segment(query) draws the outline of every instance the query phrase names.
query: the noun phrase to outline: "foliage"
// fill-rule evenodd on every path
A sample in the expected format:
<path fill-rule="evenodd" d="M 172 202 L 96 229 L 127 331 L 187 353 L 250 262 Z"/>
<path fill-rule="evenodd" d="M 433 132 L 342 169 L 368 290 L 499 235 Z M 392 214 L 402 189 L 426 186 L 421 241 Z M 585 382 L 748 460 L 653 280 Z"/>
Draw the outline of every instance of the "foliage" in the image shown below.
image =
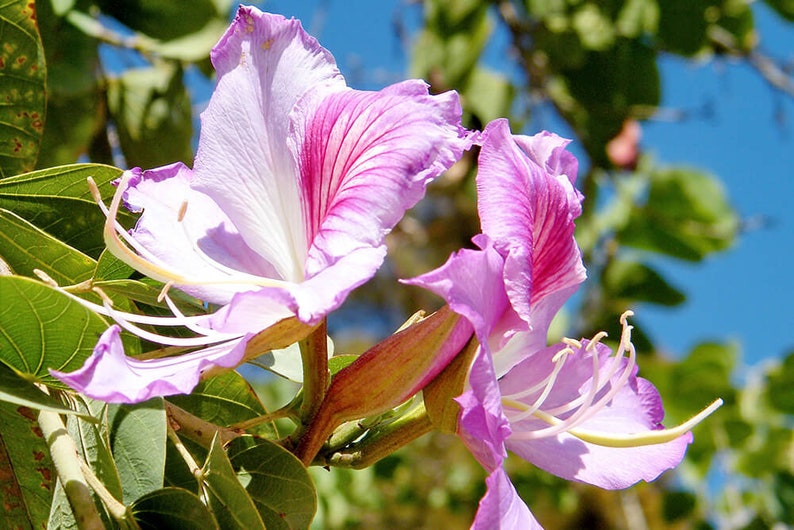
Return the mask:
<path fill-rule="evenodd" d="M 463 527 L 469 523 L 482 492 L 482 471 L 451 436 L 435 433 L 363 470 L 305 468 L 289 450 L 288 409 L 302 397 L 284 383 L 256 389 L 233 371 L 204 380 L 194 393 L 132 406 L 95 403 L 66 390 L 47 370 L 79 368 L 109 323 L 51 285 L 67 286 L 75 296 L 97 301 L 89 287 L 99 284 L 117 306 L 156 315 L 162 285 L 139 277 L 103 249 L 102 216 L 84 182 L 91 176 L 106 202 L 123 165 L 149 167 L 193 158 L 194 117 L 186 77 L 210 72 L 209 51 L 226 26 L 232 3 L 222 0 L 190 2 L 54 0 L 6 2 L 0 9 L 0 261 L 0 487 L 9 528 L 73 528 L 79 526 L 40 423 L 56 417 L 101 485 L 88 483 L 100 523 L 117 528 L 307 528 L 319 508 L 316 523 L 326 528 L 373 527 Z M 659 58 L 671 54 L 687 60 L 727 54 L 748 62 L 758 45 L 750 4 L 739 0 L 512 1 L 424 0 L 422 26 L 413 39 L 411 73 L 429 81 L 436 92 L 454 88 L 462 94 L 467 127 L 478 128 L 498 116 L 510 116 L 514 123 L 530 123 L 537 108 L 551 108 L 568 124 L 588 156 L 578 183 L 587 200 L 576 233 L 591 277 L 565 335 L 589 337 L 602 328 L 619 337 L 618 315 L 639 303 L 677 307 L 687 296 L 654 266 L 661 258 L 699 263 L 736 243 L 741 223 L 717 177 L 700 168 L 662 167 L 646 156 L 617 157 L 610 146 L 618 139 L 631 144 L 630 124 L 650 118 L 661 101 Z M 654 338 L 643 333 L 640 319 L 637 344 L 644 358 L 643 372 L 663 393 L 670 423 L 686 420 L 716 395 L 727 401 L 721 412 L 695 431 L 696 441 L 676 478 L 617 493 L 564 483 L 513 459 L 508 465 L 521 495 L 535 500 L 533 509 L 546 528 L 629 527 L 638 506 L 648 528 L 772 528 L 775 524 L 794 525 L 794 354 L 742 375 L 738 347 L 727 342 L 702 343 L 676 362 L 658 353 Z M 470 155 L 434 185 L 425 204 L 416 208 L 390 237 L 390 273 L 403 279 L 429 270 L 468 242 L 478 228 L 474 196 L 474 161 Z M 433 296 L 406 288 L 395 293 L 392 278 L 385 273 L 374 280 L 376 289 L 357 294 L 348 304 L 399 312 L 438 305 Z M 484 65 L 483 52 L 497 26 L 510 34 L 515 55 L 503 72 Z M 406 411 L 399 409 L 350 427 L 352 439 L 375 431 Z M 200 314 L 211 309 L 186 295 L 174 298 L 185 313 Z M 152 354 L 153 345 L 124 334 L 127 352 Z M 790 1 L 766 2 L 786 21 L 794 19 Z M 336 355 L 330 369 L 336 373 L 355 358 Z M 353 353 L 356 347 L 339 341 L 336 353 Z M 132 227 L 136 217 L 124 213 L 119 222 Z M 507 67 L 525 76 L 516 80 Z"/>

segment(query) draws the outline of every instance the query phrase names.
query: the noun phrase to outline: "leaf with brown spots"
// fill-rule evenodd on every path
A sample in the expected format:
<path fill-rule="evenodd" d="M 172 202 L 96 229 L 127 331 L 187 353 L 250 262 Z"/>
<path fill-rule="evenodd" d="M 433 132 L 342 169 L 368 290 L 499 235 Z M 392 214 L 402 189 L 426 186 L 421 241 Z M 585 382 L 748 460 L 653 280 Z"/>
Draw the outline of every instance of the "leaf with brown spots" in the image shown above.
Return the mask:
<path fill-rule="evenodd" d="M 10 403 L 0 402 L 0 511 L 3 515 L 4 528 L 21 529 L 46 529 L 55 482 L 53 465 L 40 429 L 36 421 L 36 411 Z"/>
<path fill-rule="evenodd" d="M 0 4 L 0 90 L 0 179 L 33 169 L 37 159 L 42 137 L 46 107 L 46 69 L 42 44 L 36 23 L 35 3 L 28 0 L 15 0 Z"/>

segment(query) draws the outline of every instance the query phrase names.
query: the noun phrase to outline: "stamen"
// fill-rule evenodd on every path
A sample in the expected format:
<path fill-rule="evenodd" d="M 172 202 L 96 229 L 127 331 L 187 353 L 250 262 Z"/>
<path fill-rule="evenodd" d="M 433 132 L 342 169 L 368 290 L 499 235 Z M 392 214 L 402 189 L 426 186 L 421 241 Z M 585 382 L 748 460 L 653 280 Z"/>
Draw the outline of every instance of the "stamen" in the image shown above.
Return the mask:
<path fill-rule="evenodd" d="M 724 404 L 722 399 L 717 399 L 707 407 L 687 421 L 676 427 L 667 429 L 651 430 L 644 432 L 627 434 L 585 430 L 581 429 L 568 429 L 567 433 L 585 442 L 601 446 L 619 448 L 639 447 L 667 443 L 687 433 Z M 538 411 L 537 417 L 551 424 L 555 424 L 561 420 Z"/>
<path fill-rule="evenodd" d="M 551 391 L 559 373 L 564 365 L 568 355 L 574 353 L 574 350 L 569 346 L 562 349 L 553 356 L 552 360 L 555 364 L 551 374 L 535 385 L 521 392 L 503 396 L 503 403 L 522 412 L 511 418 L 511 421 L 518 422 L 531 416 L 540 408 L 547 398 Z M 528 409 L 523 403 L 515 401 L 534 394 L 542 388 L 544 389 L 541 394 Z M 513 403 L 519 403 L 518 407 Z"/>
<path fill-rule="evenodd" d="M 48 285 L 55 288 L 59 288 L 58 284 L 55 280 L 42 270 L 34 268 L 33 273 L 42 281 Z"/>
<path fill-rule="evenodd" d="M 178 211 L 177 220 L 177 222 L 182 222 L 185 216 L 188 204 L 186 200 L 182 202 Z"/>
<path fill-rule="evenodd" d="M 163 287 L 158 295 L 157 300 L 158 302 L 162 302 L 164 298 L 166 298 L 168 292 L 173 285 L 173 282 L 167 282 Z"/>
<path fill-rule="evenodd" d="M 106 216 L 106 220 L 103 231 L 104 239 L 109 251 L 122 261 L 144 274 L 152 278 L 166 283 L 170 282 L 179 285 L 235 285 L 274 286 L 283 287 L 288 283 L 280 280 L 250 275 L 238 271 L 228 270 L 222 270 L 230 277 L 222 278 L 189 278 L 169 268 L 167 264 L 158 265 L 159 260 L 130 236 L 116 220 L 124 193 L 128 188 L 132 173 L 125 170 L 120 180 L 111 202 L 110 209 L 106 208 L 99 197 L 95 193 L 95 198 L 99 198 L 98 204 Z M 224 268 L 213 260 L 212 265 L 219 270 Z M 124 242 L 128 242 L 138 253 L 133 252 Z"/>

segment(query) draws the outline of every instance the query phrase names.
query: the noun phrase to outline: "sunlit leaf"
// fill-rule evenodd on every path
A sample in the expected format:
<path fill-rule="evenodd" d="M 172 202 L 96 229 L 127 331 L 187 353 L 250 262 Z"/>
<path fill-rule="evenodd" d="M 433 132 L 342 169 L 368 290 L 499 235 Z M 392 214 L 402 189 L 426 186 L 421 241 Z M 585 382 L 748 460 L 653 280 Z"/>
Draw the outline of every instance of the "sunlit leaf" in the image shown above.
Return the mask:
<path fill-rule="evenodd" d="M 115 189 L 110 183 L 121 175 L 121 170 L 110 166 L 95 164 L 77 164 L 40 170 L 0 181 L 0 206 L 11 211 L 70 246 L 96 259 L 104 248 L 102 233 L 105 217 L 91 195 L 86 179 L 91 176 L 98 186 L 102 197 L 107 200 L 111 198 Z M 123 224 L 129 226 L 133 223 L 135 217 L 123 210 L 118 218 Z"/>
<path fill-rule="evenodd" d="M 87 413 L 74 410 L 60 403 L 27 380 L 23 379 L 7 366 L 0 362 L 0 401 L 37 410 L 45 410 L 61 414 L 80 414 L 84 419 L 93 422 L 97 421 Z"/>
<path fill-rule="evenodd" d="M 54 386 L 64 387 L 62 383 L 49 376 L 48 368 L 69 372 L 78 369 L 92 352 L 98 338 L 108 327 L 108 323 L 102 318 L 56 290 L 40 282 L 28 278 L 12 276 L 0 276 L 0 327 L 0 361 L 10 366 L 19 373 L 27 374 L 38 380 Z"/>
<path fill-rule="evenodd" d="M 37 158 L 45 119 L 45 86 L 46 74 L 44 54 L 36 23 L 35 3 L 28 0 L 13 0 L 0 4 L 0 33 L 2 40 L 0 51 L 0 136 L 0 179 L 33 169 Z"/>
<path fill-rule="evenodd" d="M 42 270 L 60 285 L 65 286 L 76 284 L 90 278 L 96 266 L 96 261 L 57 239 L 10 211 L 0 208 L 0 256 L 16 274 L 34 277 L 34 269 Z"/>

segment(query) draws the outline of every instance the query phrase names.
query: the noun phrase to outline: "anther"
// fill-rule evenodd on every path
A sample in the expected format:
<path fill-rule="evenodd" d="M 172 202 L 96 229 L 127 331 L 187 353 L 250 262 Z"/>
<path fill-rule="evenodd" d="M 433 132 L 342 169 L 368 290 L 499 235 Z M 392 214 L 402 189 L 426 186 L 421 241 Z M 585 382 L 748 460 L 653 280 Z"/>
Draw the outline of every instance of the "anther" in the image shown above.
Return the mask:
<path fill-rule="evenodd" d="M 188 201 L 183 201 L 180 206 L 177 217 L 177 222 L 182 222 L 185 216 L 188 205 Z"/>

